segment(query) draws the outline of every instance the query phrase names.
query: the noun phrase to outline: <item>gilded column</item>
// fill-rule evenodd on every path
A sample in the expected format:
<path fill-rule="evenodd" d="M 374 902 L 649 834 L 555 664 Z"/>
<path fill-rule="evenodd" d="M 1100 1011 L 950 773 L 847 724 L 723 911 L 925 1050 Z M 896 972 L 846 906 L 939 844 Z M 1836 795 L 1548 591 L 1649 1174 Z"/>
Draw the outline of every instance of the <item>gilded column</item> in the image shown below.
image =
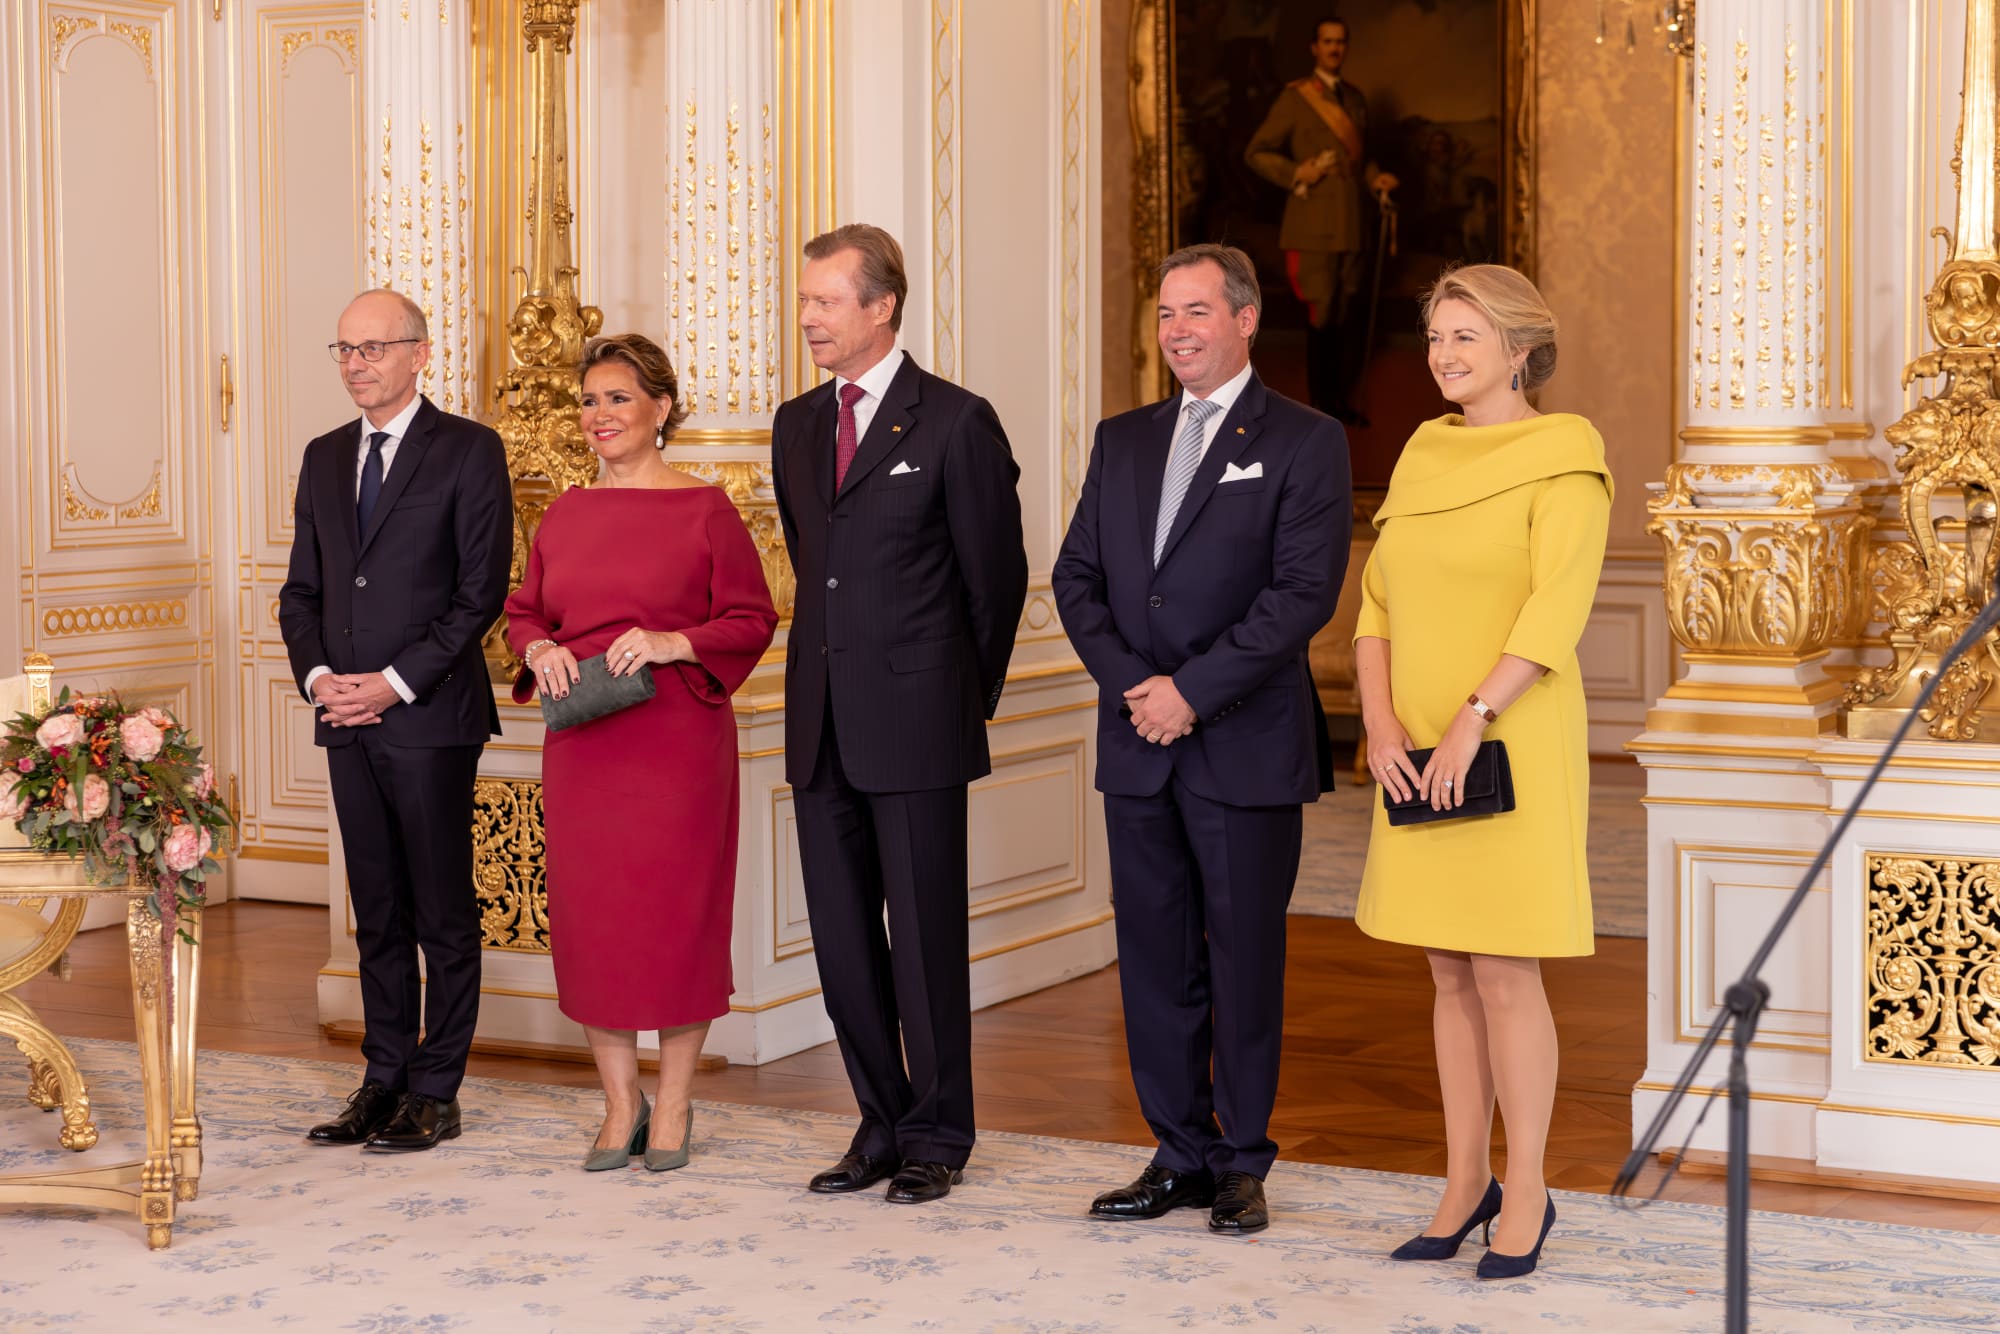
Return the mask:
<path fill-rule="evenodd" d="M 669 342 L 689 411 L 688 436 L 720 443 L 728 434 L 767 431 L 771 413 L 784 396 L 781 378 L 785 335 L 792 314 L 783 301 L 778 132 L 784 109 L 779 95 L 778 5 L 716 5 L 705 0 L 667 0 L 666 8 L 668 161 L 665 293 Z"/>
<path fill-rule="evenodd" d="M 1650 530 L 1664 541 L 1668 620 L 1685 653 L 1687 672 L 1648 715 L 1649 731 L 1811 735 L 1833 730 L 1842 687 L 1824 669 L 1829 646 L 1853 632 L 1862 607 L 1859 576 L 1869 518 L 1830 449 L 1827 338 L 1826 8 L 1822 0 L 1705 0 L 1698 10 L 1692 65 L 1693 94 L 1684 412 L 1680 456 L 1652 501 Z"/>
<path fill-rule="evenodd" d="M 466 141 L 472 49 L 467 0 L 369 4 L 363 20 L 363 92 L 367 138 L 373 149 L 366 193 L 366 270 L 370 285 L 392 287 L 416 300 L 427 315 L 434 352 L 421 387 L 443 409 L 471 416 L 477 405 L 471 216 Z"/>

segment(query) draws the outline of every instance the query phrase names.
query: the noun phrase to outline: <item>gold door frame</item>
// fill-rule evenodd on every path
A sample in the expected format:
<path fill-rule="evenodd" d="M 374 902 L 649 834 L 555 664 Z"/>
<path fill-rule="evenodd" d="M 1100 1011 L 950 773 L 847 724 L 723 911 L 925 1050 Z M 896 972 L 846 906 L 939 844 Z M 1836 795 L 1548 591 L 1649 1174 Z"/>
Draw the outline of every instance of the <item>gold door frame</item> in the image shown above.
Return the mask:
<path fill-rule="evenodd" d="M 1134 303 L 1132 331 L 1135 381 L 1140 402 L 1166 396 L 1172 388 L 1154 336 L 1152 261 L 1174 249 L 1176 206 L 1173 165 L 1175 0 L 1131 0 L 1128 96 L 1134 149 L 1132 218 Z M 1492 0 L 1500 8 L 1501 36 L 1503 254 L 1506 262 L 1532 278 L 1535 264 L 1536 99 L 1535 95 L 1537 0 Z"/>

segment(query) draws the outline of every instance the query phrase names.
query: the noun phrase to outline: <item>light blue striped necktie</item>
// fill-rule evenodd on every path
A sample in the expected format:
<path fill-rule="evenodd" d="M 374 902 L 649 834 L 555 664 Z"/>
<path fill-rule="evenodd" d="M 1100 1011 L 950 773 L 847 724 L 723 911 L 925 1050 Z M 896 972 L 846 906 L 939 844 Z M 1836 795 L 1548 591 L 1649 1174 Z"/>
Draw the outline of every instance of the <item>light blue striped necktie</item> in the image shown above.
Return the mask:
<path fill-rule="evenodd" d="M 1176 516 L 1201 459 L 1205 421 L 1221 407 L 1211 399 L 1190 399 L 1187 404 L 1185 422 L 1172 447 L 1164 478 L 1153 549 L 1154 566 L 1158 567 Z"/>

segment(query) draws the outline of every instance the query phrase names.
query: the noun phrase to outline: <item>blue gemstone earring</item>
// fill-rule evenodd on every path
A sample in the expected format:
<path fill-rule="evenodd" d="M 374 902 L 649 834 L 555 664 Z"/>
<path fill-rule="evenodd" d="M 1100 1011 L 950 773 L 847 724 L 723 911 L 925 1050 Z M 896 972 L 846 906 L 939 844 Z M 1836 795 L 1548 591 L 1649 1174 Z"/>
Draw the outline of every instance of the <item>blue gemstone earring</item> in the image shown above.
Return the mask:
<path fill-rule="evenodd" d="M 1515 390 L 1520 389 L 1520 382 L 1518 370 L 1512 377 L 1510 387 Z"/>

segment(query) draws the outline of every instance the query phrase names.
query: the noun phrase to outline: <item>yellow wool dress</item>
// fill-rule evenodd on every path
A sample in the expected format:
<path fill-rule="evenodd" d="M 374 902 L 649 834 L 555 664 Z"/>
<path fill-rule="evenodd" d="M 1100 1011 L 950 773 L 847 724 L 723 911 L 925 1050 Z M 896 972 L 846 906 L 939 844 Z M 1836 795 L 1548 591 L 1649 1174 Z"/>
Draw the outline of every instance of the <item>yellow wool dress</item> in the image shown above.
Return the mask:
<path fill-rule="evenodd" d="M 1418 749 L 1433 746 L 1503 653 L 1527 659 L 1549 670 L 1484 733 L 1506 744 L 1518 804 L 1513 812 L 1392 828 L 1378 796 L 1355 921 L 1373 937 L 1438 949 L 1523 957 L 1584 956 L 1595 949 L 1585 851 L 1589 781 L 1585 703 L 1575 649 L 1592 605 L 1604 553 L 1612 489 L 1601 437 L 1586 419 L 1571 414 L 1551 414 L 1495 426 L 1469 427 L 1455 414 L 1424 423 L 1405 447 L 1375 521 L 1380 534 L 1367 568 L 1356 636 L 1388 640 L 1393 709 Z"/>

